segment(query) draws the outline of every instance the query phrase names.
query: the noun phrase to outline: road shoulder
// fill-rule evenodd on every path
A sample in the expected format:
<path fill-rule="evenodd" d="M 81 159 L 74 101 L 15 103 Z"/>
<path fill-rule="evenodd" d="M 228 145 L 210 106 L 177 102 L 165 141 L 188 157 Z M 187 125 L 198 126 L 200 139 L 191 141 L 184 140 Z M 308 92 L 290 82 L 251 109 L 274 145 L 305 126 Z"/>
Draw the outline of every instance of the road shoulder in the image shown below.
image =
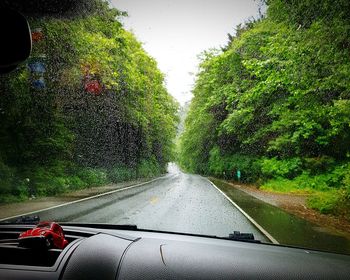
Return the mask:
<path fill-rule="evenodd" d="M 347 217 L 340 217 L 328 214 L 322 214 L 315 210 L 311 209 L 307 207 L 306 202 L 308 195 L 294 194 L 289 194 L 269 192 L 261 190 L 252 185 L 240 184 L 231 181 L 219 180 L 226 183 L 237 189 L 238 189 L 252 196 L 265 202 L 278 207 L 288 212 L 313 223 L 326 228 L 330 231 L 336 231 L 340 234 L 350 236 L 350 221 L 345 218 Z"/>
<path fill-rule="evenodd" d="M 142 179 L 105 185 L 106 186 L 93 187 L 85 189 L 64 193 L 57 196 L 44 197 L 40 197 L 21 202 L 11 203 L 4 203 L 0 204 L 0 219 L 20 215 L 27 213 L 33 212 L 71 202 L 93 196 L 124 188 L 153 180 L 150 178 L 146 179 Z"/>

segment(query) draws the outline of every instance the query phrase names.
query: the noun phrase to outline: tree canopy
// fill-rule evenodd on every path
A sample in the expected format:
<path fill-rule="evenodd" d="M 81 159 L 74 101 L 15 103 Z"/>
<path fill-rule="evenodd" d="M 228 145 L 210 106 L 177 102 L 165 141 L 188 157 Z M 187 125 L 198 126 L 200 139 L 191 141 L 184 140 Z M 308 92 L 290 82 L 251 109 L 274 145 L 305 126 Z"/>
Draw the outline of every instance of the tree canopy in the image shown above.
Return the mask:
<path fill-rule="evenodd" d="M 221 51 L 211 51 L 203 53 L 198 76 L 193 92 L 194 96 L 186 122 L 185 129 L 180 142 L 180 164 L 188 171 L 236 179 L 236 171 L 240 169 L 244 181 L 256 182 L 279 191 L 279 180 L 297 180 L 301 176 L 308 182 L 303 185 L 305 189 L 320 190 L 324 187 L 328 190 L 338 189 L 339 198 L 338 204 L 343 203 L 343 199 L 349 203 L 350 188 L 347 179 L 350 173 L 349 157 L 350 153 L 350 63 L 349 43 L 350 25 L 348 14 L 349 1 L 294 1 L 268 0 L 267 17 L 242 25 L 235 36 L 230 36 L 229 45 Z M 334 204 L 323 211 L 329 211 L 334 208 Z"/>
<path fill-rule="evenodd" d="M 158 70 L 156 61 L 146 53 L 133 34 L 125 30 L 119 20 L 124 13 L 110 8 L 107 2 L 100 0 L 89 0 L 78 10 L 68 13 L 49 13 L 43 10 L 33 16 L 31 9 L 27 7 L 30 26 L 33 31 L 40 30 L 42 38 L 33 44 L 33 52 L 27 64 L 40 62 L 45 68 L 40 78 L 26 65 L 7 75 L 0 78 L 0 112 L 1 116 L 0 137 L 0 187 L 2 195 L 28 195 L 28 188 L 35 194 L 50 194 L 75 188 L 79 185 L 90 185 L 107 182 L 108 175 L 119 180 L 123 177 L 143 177 L 164 172 L 167 162 L 173 159 L 174 147 L 174 140 L 176 133 L 178 104 L 168 93 L 165 87 L 163 74 Z M 45 84 L 41 89 L 32 85 L 35 79 L 41 79 Z M 89 180 L 95 176 L 96 180 Z"/>

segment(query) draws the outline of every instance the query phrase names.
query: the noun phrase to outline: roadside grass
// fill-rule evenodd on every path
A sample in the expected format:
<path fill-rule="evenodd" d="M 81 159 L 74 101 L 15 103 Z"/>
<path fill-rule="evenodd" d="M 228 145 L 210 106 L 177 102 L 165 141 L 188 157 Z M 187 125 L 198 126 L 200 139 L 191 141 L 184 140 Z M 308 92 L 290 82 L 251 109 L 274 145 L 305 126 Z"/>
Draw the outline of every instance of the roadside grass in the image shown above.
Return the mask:
<path fill-rule="evenodd" d="M 324 175 L 311 176 L 305 173 L 292 179 L 288 179 L 280 177 L 268 180 L 261 185 L 259 189 L 266 191 L 278 193 L 308 194 L 307 205 L 309 208 L 314 209 L 324 214 L 329 214 L 350 213 L 350 208 L 347 196 L 348 192 L 344 186 L 340 188 L 332 187 L 332 182 L 330 182 L 331 175 Z"/>
<path fill-rule="evenodd" d="M 278 193 L 286 193 L 305 194 L 310 194 L 314 192 L 313 188 L 303 186 L 299 184 L 296 180 L 292 180 L 284 178 L 275 178 L 277 179 L 272 179 L 267 181 L 260 186 L 259 189 L 261 190 L 273 192 Z"/>
<path fill-rule="evenodd" d="M 307 205 L 312 209 L 318 210 L 320 213 L 327 214 L 336 214 L 340 209 L 340 203 L 342 200 L 342 193 L 338 190 L 327 190 L 329 191 L 317 192 L 317 191 L 313 193 L 307 201 Z"/>
<path fill-rule="evenodd" d="M 295 157 L 282 159 L 275 157 L 270 158 L 266 157 L 261 158 L 238 154 L 228 155 L 222 155 L 217 147 L 211 150 L 206 175 L 213 176 L 227 180 L 237 180 L 243 183 L 252 183 L 257 185 L 261 190 L 279 193 L 286 193 L 303 194 L 308 195 L 307 206 L 324 214 L 345 215 L 350 217 L 350 160 L 338 161 L 328 156 L 324 156 L 313 158 L 301 158 Z M 236 177 L 239 169 L 240 178 Z"/>
<path fill-rule="evenodd" d="M 0 203 L 10 203 L 24 201 L 36 197 L 52 196 L 73 191 L 94 187 L 97 187 L 112 183 L 117 183 L 139 179 L 150 178 L 157 176 L 165 172 L 165 168 L 160 166 L 156 161 L 151 159 L 141 161 L 138 165 L 133 168 L 122 165 L 116 166 L 111 169 L 74 166 L 60 162 L 47 168 L 40 167 L 36 167 L 20 172 L 15 172 L 7 167 L 6 172 L 0 172 L 0 175 L 7 175 L 5 176 L 0 176 Z"/>

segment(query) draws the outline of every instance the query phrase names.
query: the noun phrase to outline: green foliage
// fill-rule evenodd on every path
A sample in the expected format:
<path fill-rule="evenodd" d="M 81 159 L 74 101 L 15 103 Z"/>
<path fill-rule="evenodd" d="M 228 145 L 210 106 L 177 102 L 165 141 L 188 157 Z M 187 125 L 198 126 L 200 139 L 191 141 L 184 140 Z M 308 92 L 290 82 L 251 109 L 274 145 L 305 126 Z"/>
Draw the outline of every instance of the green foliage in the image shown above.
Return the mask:
<path fill-rule="evenodd" d="M 303 168 L 304 168 L 310 172 L 312 174 L 322 173 L 326 172 L 330 169 L 335 165 L 335 159 L 328 156 L 320 156 L 322 157 L 312 158 L 304 158 L 303 161 Z"/>
<path fill-rule="evenodd" d="M 323 214 L 327 214 L 331 213 L 335 214 L 337 210 L 338 207 L 339 209 L 339 204 L 341 201 L 341 195 L 339 191 L 334 190 L 332 191 L 319 192 L 319 193 L 313 195 L 308 201 L 308 206 L 313 209 L 317 210 Z"/>
<path fill-rule="evenodd" d="M 165 171 L 154 158 L 149 160 L 142 160 L 135 168 L 131 168 L 127 166 L 118 166 L 111 168 L 108 172 L 108 180 L 114 183 L 117 183 L 125 181 L 134 180 L 140 178 L 150 178 L 161 175 Z"/>
<path fill-rule="evenodd" d="M 155 159 L 150 159 L 152 160 L 142 160 L 137 169 L 137 171 L 138 177 L 143 178 L 150 178 L 158 175 L 162 173 L 163 172 L 164 174 L 164 169 L 161 169 L 160 165 L 159 164 Z"/>
<path fill-rule="evenodd" d="M 14 202 L 22 200 L 28 197 L 29 191 L 25 180 L 21 180 L 16 177 L 16 170 L 5 165 L 0 158 L 0 202 Z"/>
<path fill-rule="evenodd" d="M 345 199 L 349 201 L 350 199 L 350 166 L 348 166 L 345 171 L 344 174 L 343 182 L 344 188 L 344 199 Z"/>
<path fill-rule="evenodd" d="M 241 170 L 243 180 L 262 184 L 262 188 L 277 191 L 326 192 L 324 196 L 316 194 L 309 204 L 324 212 L 349 203 L 348 170 L 350 147 L 350 55 L 348 51 L 350 43 L 349 1 L 343 0 L 336 1 L 296 0 L 290 1 L 268 0 L 267 17 L 243 26 L 238 26 L 236 35 L 230 37 L 229 45 L 220 51 L 204 52 L 193 92 L 194 96 L 185 124 L 184 132 L 180 138 L 179 161 L 184 170 L 237 179 L 233 176 L 234 170 Z"/>
<path fill-rule="evenodd" d="M 275 158 L 262 158 L 260 161 L 262 175 L 266 177 L 267 178 L 277 178 L 275 177 L 292 178 L 297 176 L 301 171 L 301 160 L 298 158 L 292 158 L 288 159 L 280 160 L 274 157 Z"/>
<path fill-rule="evenodd" d="M 349 1 L 345 0 L 321 0 L 323 1 L 315 0 L 294 0 L 290 1 L 278 0 L 267 0 L 269 7 L 268 12 L 268 16 L 275 20 L 280 21 L 301 25 L 306 27 L 313 23 L 316 20 L 332 21 L 335 18 L 339 18 L 345 21 L 349 21 L 348 12 L 350 9 L 350 5 Z"/>
<path fill-rule="evenodd" d="M 101 169 L 85 168 L 84 168 L 79 172 L 78 171 L 77 175 L 82 181 L 86 182 L 88 186 L 92 187 L 93 186 L 97 186 L 102 185 L 108 183 L 107 174 L 107 172 Z"/>
<path fill-rule="evenodd" d="M 325 191 L 329 189 L 328 181 L 329 182 L 336 177 L 329 175 L 325 175 L 311 176 L 307 173 L 304 173 L 293 179 L 289 179 L 281 177 L 279 177 L 269 180 L 265 183 L 263 183 L 261 187 L 260 185 L 260 189 L 278 192 L 292 192 L 311 193 L 314 191 Z"/>
<path fill-rule="evenodd" d="M 97 186 L 108 183 L 106 171 L 99 169 L 87 168 L 83 168 L 76 166 L 72 166 L 71 162 L 57 162 L 50 166 L 30 168 L 23 172 L 21 176 L 27 176 L 24 181 L 29 196 L 30 195 L 39 196 L 54 195 L 74 190 L 82 189 L 88 187 Z"/>
<path fill-rule="evenodd" d="M 264 190 L 279 192 L 286 192 L 307 193 L 312 194 L 308 201 L 308 205 L 312 208 L 318 210 L 323 213 L 331 213 L 335 214 L 342 211 L 341 209 L 348 211 L 350 210 L 349 197 L 350 199 L 349 184 L 350 164 L 342 164 L 330 169 L 325 173 L 312 176 L 309 172 L 305 172 L 293 179 L 288 179 L 281 177 L 271 179 L 264 183 L 260 188 Z"/>
<path fill-rule="evenodd" d="M 124 13 L 110 8 L 105 0 L 89 0 L 80 6 L 82 11 L 75 10 L 64 15 L 54 14 L 41 15 L 39 9 L 36 18 L 28 17 L 32 30 L 38 27 L 43 30 L 44 38 L 41 42 L 34 42 L 30 60 L 43 59 L 46 66 L 44 77 L 47 88 L 39 90 L 31 86 L 31 73 L 25 65 L 8 75 L 0 77 L 0 113 L 1 117 L 0 136 L 0 192 L 2 196 L 52 195 L 75 189 L 104 184 L 111 180 L 132 179 L 140 176 L 151 177 L 163 171 L 167 163 L 174 158 L 174 141 L 178 119 L 178 104 L 168 93 L 165 87 L 164 77 L 157 67 L 156 61 L 147 54 L 132 33 L 125 30 L 118 18 Z M 102 92 L 97 95 L 84 91 L 85 80 L 89 77 L 98 80 L 102 86 Z M 30 178 L 30 184 L 24 183 L 26 178 Z M 107 170 L 112 172 L 107 176 Z"/>
<path fill-rule="evenodd" d="M 250 156 L 237 154 L 229 155 L 222 155 L 218 147 L 214 147 L 210 152 L 209 167 L 209 172 L 217 177 L 222 177 L 228 179 L 237 179 L 236 173 L 238 170 L 241 172 L 241 176 L 240 180 L 244 182 L 255 182 L 258 178 L 260 171 L 260 167 L 258 163 L 255 158 Z"/>
<path fill-rule="evenodd" d="M 84 179 L 78 176 L 74 175 L 73 176 L 69 176 L 67 179 L 70 181 L 68 183 L 70 187 L 70 190 L 76 190 L 83 189 L 89 186 L 87 182 L 83 180 Z M 105 180 L 104 182 L 106 182 Z"/>
<path fill-rule="evenodd" d="M 11 187 L 13 184 L 14 177 L 13 170 L 4 164 L 1 160 L 1 157 L 0 159 L 0 195 L 11 192 Z"/>
<path fill-rule="evenodd" d="M 134 169 L 129 168 L 126 166 L 117 166 L 119 167 L 114 167 L 113 169 L 109 171 L 108 176 L 110 180 L 114 183 L 116 183 L 124 181 L 136 179 L 136 173 Z"/>
<path fill-rule="evenodd" d="M 259 189 L 268 191 L 286 193 L 290 193 L 288 192 L 295 193 L 310 193 L 311 191 L 309 187 L 305 188 L 305 186 L 299 184 L 300 182 L 299 178 L 297 179 L 292 180 L 280 177 L 279 178 L 275 178 L 271 179 L 264 183 L 259 187 Z M 302 177 L 300 178 L 304 178 L 306 177 Z"/>

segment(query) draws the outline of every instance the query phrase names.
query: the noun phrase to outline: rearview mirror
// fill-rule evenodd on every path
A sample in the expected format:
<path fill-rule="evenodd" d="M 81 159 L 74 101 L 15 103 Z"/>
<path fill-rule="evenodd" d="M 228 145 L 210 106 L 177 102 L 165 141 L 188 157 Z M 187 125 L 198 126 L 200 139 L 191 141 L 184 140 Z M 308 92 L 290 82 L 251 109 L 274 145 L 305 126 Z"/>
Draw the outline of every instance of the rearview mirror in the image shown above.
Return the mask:
<path fill-rule="evenodd" d="M 0 52 L 0 73 L 7 73 L 13 70 L 21 63 L 26 60 L 29 56 L 31 51 L 32 45 L 31 33 L 29 25 L 25 17 L 19 13 L 13 10 L 5 8 L 1 8 L 0 13 L 0 31 L 1 41 Z"/>

